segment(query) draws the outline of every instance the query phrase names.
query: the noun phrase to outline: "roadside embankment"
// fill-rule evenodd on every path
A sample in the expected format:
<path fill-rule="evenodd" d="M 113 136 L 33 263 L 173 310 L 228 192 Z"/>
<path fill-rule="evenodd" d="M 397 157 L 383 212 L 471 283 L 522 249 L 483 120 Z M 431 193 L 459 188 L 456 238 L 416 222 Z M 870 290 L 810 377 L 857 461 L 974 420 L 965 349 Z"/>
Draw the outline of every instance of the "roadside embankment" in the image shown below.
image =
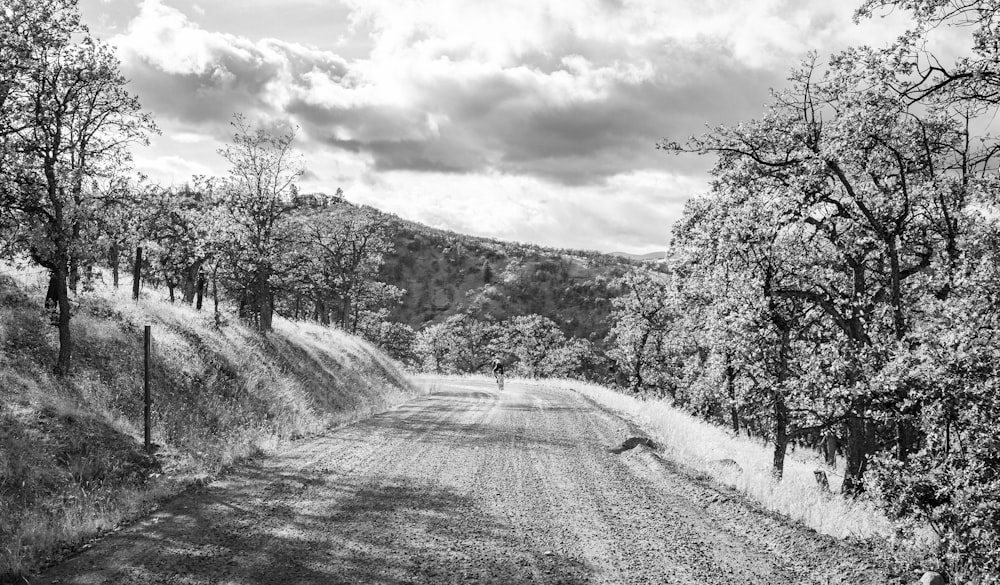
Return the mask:
<path fill-rule="evenodd" d="M 295 439 L 314 435 L 392 407 L 418 392 L 394 362 L 363 341 L 333 329 L 275 318 L 274 331 L 263 337 L 225 313 L 218 327 L 211 310 L 199 312 L 187 306 L 148 298 L 135 302 L 107 286 L 78 296 L 73 320 L 74 368 L 71 375 L 60 379 L 52 373 L 58 346 L 57 331 L 40 305 L 44 294 L 41 277 L 0 271 L 0 582 L 14 581 L 70 550 L 149 511 L 157 501 L 211 478 L 232 464 L 260 454 L 275 452 Z M 157 446 L 155 457 L 143 451 L 143 367 L 142 334 L 144 325 L 151 325 L 152 442 Z"/>
<path fill-rule="evenodd" d="M 819 532 L 839 538 L 886 538 L 892 536 L 894 526 L 871 503 L 863 499 L 851 500 L 840 497 L 836 492 L 842 480 L 842 470 L 824 465 L 817 451 L 801 448 L 786 457 L 783 480 L 777 482 L 771 474 L 772 449 L 765 441 L 734 435 L 730 430 L 711 424 L 671 406 L 667 400 L 627 395 L 602 386 L 572 380 L 544 380 L 540 383 L 574 390 L 604 407 L 636 423 L 660 445 L 666 455 L 679 463 L 743 492 L 767 509 L 783 514 L 808 526 Z M 818 469 L 829 477 L 829 490 L 817 485 L 814 473 Z"/>

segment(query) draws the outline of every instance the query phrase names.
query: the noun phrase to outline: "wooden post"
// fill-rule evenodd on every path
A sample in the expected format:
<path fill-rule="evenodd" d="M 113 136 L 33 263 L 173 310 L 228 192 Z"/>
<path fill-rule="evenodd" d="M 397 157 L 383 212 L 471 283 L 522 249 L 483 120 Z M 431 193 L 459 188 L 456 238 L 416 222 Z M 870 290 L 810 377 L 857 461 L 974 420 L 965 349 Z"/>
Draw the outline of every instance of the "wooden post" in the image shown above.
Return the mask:
<path fill-rule="evenodd" d="M 142 247 L 138 246 L 136 250 L 135 260 L 133 268 L 133 289 L 132 294 L 134 301 L 139 299 L 142 257 L 143 255 Z"/>
<path fill-rule="evenodd" d="M 147 324 L 144 328 L 144 446 L 147 451 L 151 450 L 151 428 L 150 419 L 151 403 L 150 380 L 150 361 L 151 339 L 151 326 Z"/>

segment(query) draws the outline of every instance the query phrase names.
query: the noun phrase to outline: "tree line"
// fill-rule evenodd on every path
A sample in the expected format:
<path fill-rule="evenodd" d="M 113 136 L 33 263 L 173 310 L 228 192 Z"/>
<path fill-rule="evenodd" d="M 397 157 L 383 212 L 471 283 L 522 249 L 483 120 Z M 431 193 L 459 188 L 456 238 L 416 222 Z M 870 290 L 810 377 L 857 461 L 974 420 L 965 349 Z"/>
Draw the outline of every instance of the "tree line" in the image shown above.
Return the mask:
<path fill-rule="evenodd" d="M 230 165 L 226 177 L 195 177 L 188 185 L 165 187 L 153 184 L 132 171 L 130 149 L 159 130 L 128 89 L 112 48 L 89 35 L 80 19 L 75 0 L 4 0 L 0 14 L 0 257 L 28 259 L 51 274 L 45 302 L 60 333 L 56 373 L 65 376 L 72 372 L 71 294 L 88 286 L 97 266 L 109 266 L 114 287 L 118 287 L 122 268 L 130 269 L 137 299 L 141 280 L 168 288 L 170 300 L 192 304 L 200 310 L 210 289 L 218 321 L 220 296 L 235 305 L 238 316 L 264 333 L 271 331 L 274 312 L 339 326 L 355 333 L 377 320 L 372 318 L 403 293 L 375 279 L 383 257 L 391 246 L 384 219 L 372 209 L 343 205 L 343 196 L 300 194 L 296 184 L 304 169 L 293 148 L 295 130 L 259 128 L 240 115 L 233 116 L 231 141 L 218 152 Z"/>
<path fill-rule="evenodd" d="M 715 157 L 710 192 L 690 200 L 673 232 L 669 275 L 638 271 L 626 277 L 616 305 L 613 356 L 621 365 L 632 389 L 656 392 L 709 419 L 766 436 L 774 447 L 773 475 L 780 480 L 790 441 L 835 438 L 847 460 L 842 492 L 853 497 L 866 490 L 894 518 L 930 526 L 940 538 L 940 554 L 954 582 L 996 582 L 1000 570 L 1000 386 L 997 285 L 1000 274 L 1000 226 L 997 222 L 998 142 L 982 129 L 1000 102 L 1000 3 L 936 0 L 868 0 L 856 15 L 864 19 L 883 9 L 898 8 L 914 13 L 914 29 L 887 49 L 851 48 L 824 61 L 812 54 L 792 72 L 787 88 L 776 91 L 760 118 L 719 127 L 685 141 L 662 140 L 657 147 L 674 155 L 703 154 Z M 947 66 L 924 49 L 927 31 L 949 23 L 972 28 L 973 52 Z"/>

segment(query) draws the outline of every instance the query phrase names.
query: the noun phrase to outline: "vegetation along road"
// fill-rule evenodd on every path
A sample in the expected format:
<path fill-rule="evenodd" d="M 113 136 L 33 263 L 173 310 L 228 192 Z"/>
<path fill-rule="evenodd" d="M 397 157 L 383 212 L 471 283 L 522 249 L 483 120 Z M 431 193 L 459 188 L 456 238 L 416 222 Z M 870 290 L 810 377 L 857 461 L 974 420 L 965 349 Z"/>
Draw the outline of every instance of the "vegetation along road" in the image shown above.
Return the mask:
<path fill-rule="evenodd" d="M 308 442 L 177 499 L 134 526 L 108 538 L 37 578 L 36 583 L 242 583 L 728 583 L 886 583 L 888 578 L 859 551 L 759 510 L 731 492 L 714 486 L 662 460 L 643 445 L 617 454 L 611 450 L 636 433 L 634 427 L 571 391 L 509 382 L 502 394 L 490 382 L 435 380 L 432 392 L 382 414 Z"/>

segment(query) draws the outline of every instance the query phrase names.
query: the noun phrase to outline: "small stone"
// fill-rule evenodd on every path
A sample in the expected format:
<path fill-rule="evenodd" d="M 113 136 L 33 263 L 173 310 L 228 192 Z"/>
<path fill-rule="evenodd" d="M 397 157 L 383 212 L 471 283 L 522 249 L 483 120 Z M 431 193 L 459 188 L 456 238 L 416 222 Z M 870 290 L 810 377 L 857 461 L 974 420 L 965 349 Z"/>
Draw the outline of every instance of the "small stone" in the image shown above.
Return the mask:
<path fill-rule="evenodd" d="M 945 585 L 945 582 L 943 578 L 939 573 L 933 572 L 925 572 L 919 582 L 918 581 L 919 585 Z"/>
<path fill-rule="evenodd" d="M 554 555 L 553 551 L 549 550 L 545 550 L 543 554 L 546 556 L 552 556 Z"/>

